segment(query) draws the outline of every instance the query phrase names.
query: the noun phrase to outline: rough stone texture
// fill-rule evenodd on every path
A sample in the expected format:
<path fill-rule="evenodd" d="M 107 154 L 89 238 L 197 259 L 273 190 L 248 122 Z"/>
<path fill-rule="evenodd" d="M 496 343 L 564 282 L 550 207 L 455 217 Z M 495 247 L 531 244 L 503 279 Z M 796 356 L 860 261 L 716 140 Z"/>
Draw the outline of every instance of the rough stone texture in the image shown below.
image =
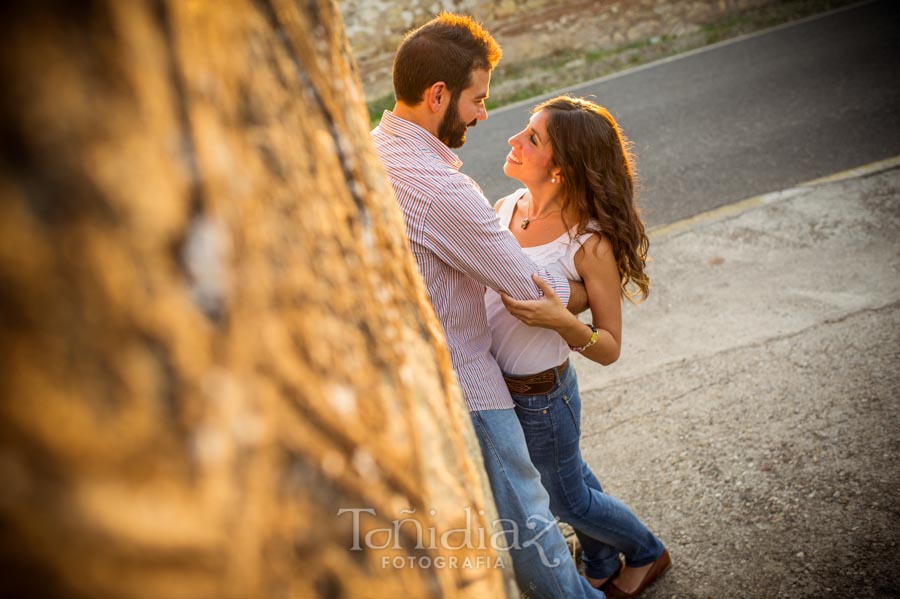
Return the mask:
<path fill-rule="evenodd" d="M 509 593 L 508 568 L 384 568 L 382 557 L 439 557 L 449 551 L 417 547 L 412 523 L 389 549 L 352 552 L 352 519 L 339 508 L 371 508 L 378 516 L 362 519 L 362 534 L 405 517 L 437 531 L 480 526 L 494 514 L 467 417 L 435 317 L 406 246 L 400 214 L 370 144 L 362 94 L 336 6 L 327 0 L 299 3 L 282 0 L 139 3 L 99 0 L 73 8 L 66 2 L 30 2 L 2 8 L 0 214 L 0 524 L 0 570 L 4 592 L 19 596 L 240 597 L 485 597 Z M 498 555 L 489 547 L 454 552 L 492 564 Z"/>
<path fill-rule="evenodd" d="M 486 26 L 501 44 L 504 51 L 504 66 L 568 51 L 582 52 L 604 50 L 665 35 L 679 35 L 693 31 L 702 25 L 732 13 L 752 7 L 775 4 L 777 0 L 502 0 L 339 0 L 351 45 L 359 65 L 366 96 L 373 99 L 392 93 L 390 66 L 396 49 L 405 32 L 424 23 L 443 10 L 471 15 Z"/>

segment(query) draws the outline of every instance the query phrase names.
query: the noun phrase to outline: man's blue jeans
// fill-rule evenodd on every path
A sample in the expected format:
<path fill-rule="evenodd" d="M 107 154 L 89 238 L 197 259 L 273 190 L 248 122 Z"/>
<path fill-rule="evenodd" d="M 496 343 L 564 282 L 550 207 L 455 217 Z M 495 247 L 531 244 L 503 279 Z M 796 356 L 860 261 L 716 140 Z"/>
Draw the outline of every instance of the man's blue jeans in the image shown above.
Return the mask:
<path fill-rule="evenodd" d="M 541 483 L 540 476 L 530 460 L 521 427 L 513 409 L 470 412 L 470 414 L 481 449 L 485 466 L 512 558 L 516 579 L 521 591 L 536 599 L 590 598 L 603 599 L 603 593 L 592 588 L 586 580 L 578 574 L 566 543 L 549 508 L 549 498 Z"/>
<path fill-rule="evenodd" d="M 637 567 L 651 563 L 663 553 L 664 546 L 623 502 L 603 492 L 600 483 L 582 458 L 579 445 L 581 432 L 581 401 L 574 367 L 569 363 L 562 373 L 556 372 L 556 383 L 550 393 L 539 395 L 512 395 L 532 461 L 540 473 L 542 483 L 550 496 L 550 508 L 556 516 L 573 527 L 582 546 L 582 557 L 586 575 L 592 578 L 606 578 L 616 571 L 620 552 L 624 554 L 628 566 Z"/>

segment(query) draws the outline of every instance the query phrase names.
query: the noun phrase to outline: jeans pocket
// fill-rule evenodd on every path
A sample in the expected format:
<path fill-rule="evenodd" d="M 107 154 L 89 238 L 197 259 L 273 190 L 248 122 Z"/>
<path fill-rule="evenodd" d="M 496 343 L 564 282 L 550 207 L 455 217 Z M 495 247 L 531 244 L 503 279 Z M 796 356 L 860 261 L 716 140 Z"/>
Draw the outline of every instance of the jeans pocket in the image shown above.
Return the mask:
<path fill-rule="evenodd" d="M 523 412 L 546 413 L 550 407 L 550 397 L 547 395 L 536 395 L 530 396 L 511 394 L 512 399 L 515 405 L 517 410 L 522 410 Z"/>
<path fill-rule="evenodd" d="M 555 419 L 551 409 L 551 401 L 548 395 L 528 396 L 518 396 L 512 395 L 515 406 L 515 412 L 525 437 L 529 452 L 533 462 L 536 456 L 548 454 L 552 455 L 555 450 Z"/>
<path fill-rule="evenodd" d="M 566 412 L 571 418 L 576 434 L 580 437 L 581 433 L 580 426 L 580 414 L 569 395 L 561 398 L 566 407 Z"/>

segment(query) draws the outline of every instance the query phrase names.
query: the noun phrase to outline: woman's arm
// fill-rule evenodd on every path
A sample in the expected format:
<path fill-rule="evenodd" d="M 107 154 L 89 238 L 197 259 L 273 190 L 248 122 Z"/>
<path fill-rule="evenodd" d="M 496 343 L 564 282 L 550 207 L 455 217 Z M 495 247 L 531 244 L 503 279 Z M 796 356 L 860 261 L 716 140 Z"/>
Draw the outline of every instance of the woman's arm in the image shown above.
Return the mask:
<path fill-rule="evenodd" d="M 598 341 L 582 352 L 584 356 L 596 362 L 606 365 L 611 364 L 617 360 L 620 354 L 622 325 L 621 320 L 622 303 L 620 275 L 610 243 L 606 238 L 595 234 L 590 237 L 576 254 L 575 259 L 576 270 L 584 280 L 593 324 L 598 329 Z M 583 328 L 589 330 L 581 333 L 582 343 L 577 344 L 567 340 L 570 345 L 575 346 L 586 344 L 589 339 L 590 330 L 582 324 Z"/>
<path fill-rule="evenodd" d="M 575 261 L 576 270 L 583 279 L 592 315 L 592 322 L 599 332 L 597 341 L 582 352 L 584 356 L 605 366 L 618 360 L 621 346 L 621 299 L 619 274 L 610 243 L 605 239 L 593 234 L 576 254 Z M 520 301 L 503 294 L 501 296 L 508 311 L 527 325 L 553 329 L 571 346 L 578 347 L 588 343 L 592 335 L 591 329 L 570 313 L 560 301 L 552 296 L 552 289 L 539 278 L 533 277 L 547 298 L 556 301 Z"/>

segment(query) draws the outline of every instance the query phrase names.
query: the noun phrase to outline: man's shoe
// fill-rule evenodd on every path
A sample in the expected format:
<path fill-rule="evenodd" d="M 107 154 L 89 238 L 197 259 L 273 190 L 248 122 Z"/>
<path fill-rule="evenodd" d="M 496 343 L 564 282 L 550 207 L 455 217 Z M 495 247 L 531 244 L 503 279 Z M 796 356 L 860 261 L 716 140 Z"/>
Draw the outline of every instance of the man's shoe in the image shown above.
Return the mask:
<path fill-rule="evenodd" d="M 671 559 L 666 549 L 664 551 L 647 572 L 638 587 L 634 592 L 628 593 L 616 586 L 614 578 L 609 580 L 604 586 L 603 591 L 608 599 L 632 599 L 638 596 L 661 575 L 666 571 L 671 564 Z"/>

